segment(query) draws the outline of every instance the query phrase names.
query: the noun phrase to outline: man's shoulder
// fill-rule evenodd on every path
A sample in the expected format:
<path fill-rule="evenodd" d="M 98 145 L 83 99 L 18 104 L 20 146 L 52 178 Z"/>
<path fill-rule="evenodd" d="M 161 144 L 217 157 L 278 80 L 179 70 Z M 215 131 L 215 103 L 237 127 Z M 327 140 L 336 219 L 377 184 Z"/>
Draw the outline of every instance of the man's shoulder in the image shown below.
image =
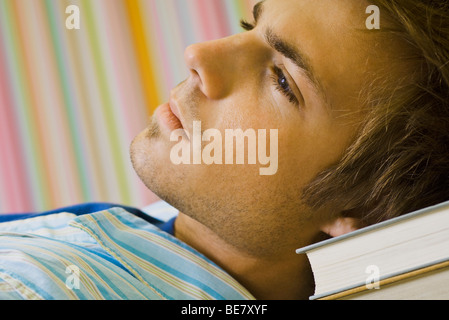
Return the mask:
<path fill-rule="evenodd" d="M 181 241 L 172 235 L 121 208 L 114 208 L 103 212 L 77 217 L 70 225 L 83 229 L 92 236 L 102 247 L 124 265 L 129 272 L 160 294 L 163 299 L 252 299 L 251 294 L 226 272 L 202 254 Z"/>
<path fill-rule="evenodd" d="M 93 242 L 86 246 L 35 234 L 7 232 L 0 233 L 0 251 L 2 262 L 0 269 L 0 280 L 14 286 L 16 295 L 20 288 L 26 288 L 35 293 L 34 297 L 63 299 L 70 298 L 93 299 L 135 298 L 154 299 L 249 299 L 253 297 L 228 274 L 201 254 L 153 224 L 121 207 L 114 207 L 92 213 L 79 215 L 62 213 L 56 214 L 62 219 L 59 223 L 74 233 L 82 233 Z M 79 275 L 78 288 L 67 291 L 66 281 L 71 275 Z M 171 209 L 162 202 L 151 208 L 166 209 Z M 58 216 L 37 217 L 49 221 Z M 15 256 L 21 256 L 18 260 L 7 252 L 15 252 Z M 152 215 L 148 207 L 145 214 Z M 73 274 L 69 271 L 75 269 L 78 273 Z M 66 273 L 68 266 L 73 267 Z M 91 251 L 89 246 L 95 247 Z M 19 279 L 26 279 L 25 283 Z"/>

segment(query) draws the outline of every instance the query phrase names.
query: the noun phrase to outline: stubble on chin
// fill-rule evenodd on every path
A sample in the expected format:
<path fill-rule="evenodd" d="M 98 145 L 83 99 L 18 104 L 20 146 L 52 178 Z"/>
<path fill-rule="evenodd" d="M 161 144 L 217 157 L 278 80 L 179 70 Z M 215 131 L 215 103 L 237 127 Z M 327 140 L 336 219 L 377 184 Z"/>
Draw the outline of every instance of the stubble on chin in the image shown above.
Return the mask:
<path fill-rule="evenodd" d="M 149 122 L 147 127 L 140 133 L 134 138 L 130 145 L 129 149 L 131 162 L 134 169 L 144 184 L 146 184 L 145 181 L 146 172 L 148 171 L 149 167 L 152 167 L 148 161 L 151 155 L 149 152 L 149 148 L 161 135 L 161 131 L 156 117 L 154 115 L 149 118 Z"/>

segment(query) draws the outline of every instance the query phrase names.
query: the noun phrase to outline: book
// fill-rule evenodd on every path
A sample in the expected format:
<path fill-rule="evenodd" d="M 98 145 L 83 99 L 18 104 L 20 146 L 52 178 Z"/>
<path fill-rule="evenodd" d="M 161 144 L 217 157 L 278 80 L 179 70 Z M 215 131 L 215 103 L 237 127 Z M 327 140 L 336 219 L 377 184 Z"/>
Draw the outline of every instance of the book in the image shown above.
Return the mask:
<path fill-rule="evenodd" d="M 445 261 L 434 264 L 415 270 L 387 278 L 380 281 L 377 288 L 367 288 L 366 285 L 336 293 L 332 295 L 323 297 L 319 300 L 412 300 L 447 300 L 449 297 L 449 261 Z"/>
<path fill-rule="evenodd" d="M 400 290 L 402 299 L 419 299 L 417 293 L 418 287 L 412 295 L 412 290 L 404 291 L 400 287 L 404 288 L 417 285 L 419 279 L 430 284 L 432 280 L 425 280 L 436 274 L 448 277 L 446 269 L 449 258 L 449 201 L 385 221 L 344 235 L 323 241 L 297 250 L 297 254 L 307 254 L 315 279 L 315 293 L 310 299 L 338 298 L 343 297 L 359 297 L 372 298 L 375 293 L 383 299 L 400 299 L 386 293 Z M 426 298 L 449 299 L 449 289 L 439 289 L 423 285 L 422 290 L 427 290 Z M 449 284 L 446 279 L 445 286 L 449 288 Z"/>

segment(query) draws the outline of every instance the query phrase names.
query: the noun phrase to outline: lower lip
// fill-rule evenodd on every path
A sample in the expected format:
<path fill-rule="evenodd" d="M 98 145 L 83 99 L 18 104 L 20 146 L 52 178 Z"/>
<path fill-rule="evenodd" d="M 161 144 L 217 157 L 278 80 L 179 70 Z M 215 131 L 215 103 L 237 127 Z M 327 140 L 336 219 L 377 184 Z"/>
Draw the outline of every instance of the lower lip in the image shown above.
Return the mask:
<path fill-rule="evenodd" d="M 166 103 L 160 106 L 159 106 L 157 110 L 156 109 L 157 117 L 161 123 L 163 125 L 168 129 L 171 131 L 178 129 L 183 129 L 183 127 L 180 121 L 171 110 L 170 107 L 169 103 Z"/>

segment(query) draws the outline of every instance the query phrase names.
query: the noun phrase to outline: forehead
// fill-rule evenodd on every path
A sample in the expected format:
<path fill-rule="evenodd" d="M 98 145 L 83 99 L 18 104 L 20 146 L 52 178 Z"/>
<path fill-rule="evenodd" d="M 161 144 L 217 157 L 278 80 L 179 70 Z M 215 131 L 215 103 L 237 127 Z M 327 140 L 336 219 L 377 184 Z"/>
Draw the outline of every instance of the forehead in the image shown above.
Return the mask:
<path fill-rule="evenodd" d="M 365 20 L 367 19 L 366 8 L 370 3 L 358 0 L 265 0 L 260 13 L 260 25 L 271 28 L 278 34 L 297 47 L 307 55 L 332 104 L 340 104 L 348 101 L 347 96 L 357 96 L 362 86 L 370 61 L 373 56 L 371 49 L 374 45 L 374 40 L 368 33 L 365 26 Z"/>

